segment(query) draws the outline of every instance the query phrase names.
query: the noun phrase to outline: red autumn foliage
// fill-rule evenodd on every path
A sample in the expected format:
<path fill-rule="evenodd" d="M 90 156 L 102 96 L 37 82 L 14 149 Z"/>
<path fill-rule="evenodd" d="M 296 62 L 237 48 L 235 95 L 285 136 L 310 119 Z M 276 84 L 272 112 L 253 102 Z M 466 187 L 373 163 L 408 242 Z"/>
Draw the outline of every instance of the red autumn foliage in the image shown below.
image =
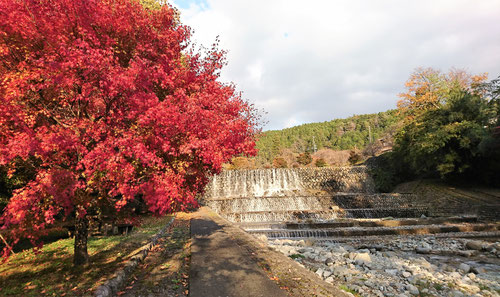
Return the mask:
<path fill-rule="evenodd" d="M 4 228 L 12 230 L 12 238 L 36 238 L 59 216 L 67 217 L 76 211 L 77 216 L 84 217 L 88 208 L 104 200 L 119 209 L 141 196 L 151 211 L 159 215 L 197 205 L 195 195 L 203 189 L 209 175 L 220 171 L 222 164 L 238 154 L 255 154 L 254 137 L 256 120 L 253 108 L 244 101 L 232 86 L 218 81 L 219 71 L 225 63 L 224 52 L 217 49 L 217 43 L 203 55 L 189 47 L 190 29 L 179 23 L 176 11 L 167 4 L 159 10 L 149 10 L 132 0 L 0 0 L 0 165 L 12 165 L 19 159 L 35 158 L 41 162 L 35 179 L 14 193 L 1 219 Z"/>

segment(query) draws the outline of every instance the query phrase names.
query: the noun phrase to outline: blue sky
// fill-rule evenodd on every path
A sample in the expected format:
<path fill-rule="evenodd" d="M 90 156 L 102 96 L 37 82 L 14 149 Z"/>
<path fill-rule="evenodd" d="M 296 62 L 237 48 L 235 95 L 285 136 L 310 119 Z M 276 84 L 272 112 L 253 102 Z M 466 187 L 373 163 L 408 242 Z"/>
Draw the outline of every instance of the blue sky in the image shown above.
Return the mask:
<path fill-rule="evenodd" d="M 490 80 L 500 75 L 500 0 L 372 0 L 251 0 L 177 0 L 173 3 L 181 11 L 181 21 L 194 29 L 193 41 L 210 47 L 218 35 L 221 48 L 228 51 L 227 59 L 229 63 L 223 71 L 220 80 L 234 82 L 245 98 L 258 108 L 266 111 L 265 118 L 268 122 L 264 129 L 279 129 L 310 122 L 319 122 L 358 114 L 378 112 L 397 107 L 398 93 L 404 92 L 404 83 L 416 67 L 431 67 L 447 71 L 452 67 L 461 68 L 475 74 L 488 72 Z"/>
<path fill-rule="evenodd" d="M 175 0 L 174 2 L 176 6 L 182 9 L 189 9 L 190 6 L 193 5 L 197 6 L 208 7 L 207 2 L 206 0 Z"/>

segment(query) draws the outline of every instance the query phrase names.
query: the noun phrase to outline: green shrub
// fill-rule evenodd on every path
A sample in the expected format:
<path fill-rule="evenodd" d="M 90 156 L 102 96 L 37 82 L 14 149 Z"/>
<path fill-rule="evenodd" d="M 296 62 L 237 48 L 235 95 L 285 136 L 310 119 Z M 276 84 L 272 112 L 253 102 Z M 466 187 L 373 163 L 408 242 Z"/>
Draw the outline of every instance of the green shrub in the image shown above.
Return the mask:
<path fill-rule="evenodd" d="M 288 165 L 285 159 L 281 157 L 278 157 L 273 160 L 273 167 L 276 168 L 287 168 L 288 166 Z"/>
<path fill-rule="evenodd" d="M 297 162 L 300 164 L 305 166 L 306 165 L 310 164 L 312 162 L 312 158 L 309 152 L 303 152 L 305 153 L 301 153 L 297 158 Z"/>
<path fill-rule="evenodd" d="M 321 159 L 317 159 L 315 162 L 315 166 L 318 167 L 326 167 L 327 165 L 327 164 L 323 158 L 319 158 Z"/>

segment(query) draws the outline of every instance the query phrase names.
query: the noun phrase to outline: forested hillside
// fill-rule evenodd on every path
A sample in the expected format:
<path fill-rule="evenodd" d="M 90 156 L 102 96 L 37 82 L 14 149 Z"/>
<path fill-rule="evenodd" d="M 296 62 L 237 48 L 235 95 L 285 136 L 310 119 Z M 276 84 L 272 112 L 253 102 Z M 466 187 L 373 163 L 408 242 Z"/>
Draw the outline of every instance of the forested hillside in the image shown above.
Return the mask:
<path fill-rule="evenodd" d="M 263 132 L 257 143 L 257 147 L 259 151 L 258 158 L 262 160 L 272 161 L 283 149 L 290 149 L 296 153 L 309 152 L 326 148 L 337 150 L 362 149 L 371 142 L 375 141 L 394 129 L 395 124 L 400 120 L 396 110 L 387 110 L 389 111 L 371 114 L 357 115 L 344 119 L 336 119 L 326 122 L 305 124 L 298 126 L 281 130 L 275 130 Z"/>

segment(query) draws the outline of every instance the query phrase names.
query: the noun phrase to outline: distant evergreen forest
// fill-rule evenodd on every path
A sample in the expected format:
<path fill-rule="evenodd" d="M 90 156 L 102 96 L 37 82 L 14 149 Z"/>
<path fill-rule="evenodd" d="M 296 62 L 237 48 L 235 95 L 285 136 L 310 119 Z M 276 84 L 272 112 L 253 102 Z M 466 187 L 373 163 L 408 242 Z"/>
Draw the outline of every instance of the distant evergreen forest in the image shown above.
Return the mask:
<path fill-rule="evenodd" d="M 290 149 L 296 153 L 309 152 L 325 148 L 336 150 L 363 149 L 368 144 L 380 138 L 392 130 L 401 119 L 396 109 L 386 111 L 372 114 L 355 115 L 345 119 L 335 119 L 330 121 L 319 123 L 311 123 L 281 130 L 272 130 L 264 132 L 260 135 L 257 145 L 259 152 L 257 158 L 271 162 L 275 157 L 279 155 L 282 149 Z"/>

